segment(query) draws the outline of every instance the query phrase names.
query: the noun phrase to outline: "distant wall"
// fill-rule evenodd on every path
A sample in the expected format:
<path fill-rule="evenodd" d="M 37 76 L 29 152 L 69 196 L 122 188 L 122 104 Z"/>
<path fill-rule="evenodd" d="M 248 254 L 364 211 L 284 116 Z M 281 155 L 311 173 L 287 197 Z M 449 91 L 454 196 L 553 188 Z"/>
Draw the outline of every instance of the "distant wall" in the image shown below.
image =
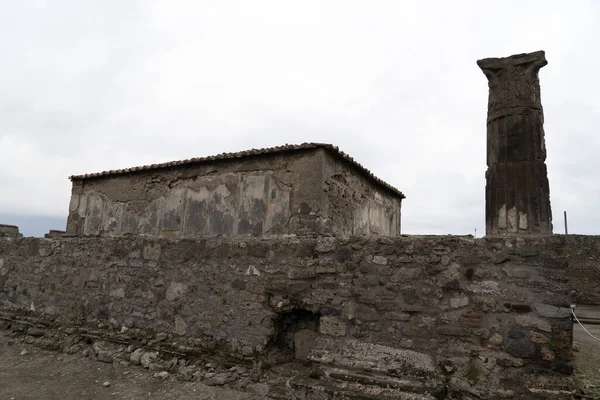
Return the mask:
<path fill-rule="evenodd" d="M 126 238 L 0 239 L 0 302 L 8 316 L 23 313 L 52 316 L 63 324 L 103 324 L 116 331 L 141 332 L 166 332 L 178 344 L 199 345 L 249 358 L 266 356 L 281 328 L 281 320 L 291 313 L 308 316 L 318 337 L 296 344 L 304 357 L 331 365 L 379 365 L 373 354 L 410 351 L 453 392 L 470 393 L 481 398 L 498 398 L 499 393 L 527 391 L 551 374 L 570 373 L 572 334 L 569 305 L 576 300 L 571 271 L 579 268 L 581 260 L 596 256 L 600 237 L 554 236 L 518 238 L 410 237 L 298 239 L 212 238 L 181 240 Z"/>
<path fill-rule="evenodd" d="M 14 238 L 22 236 L 21 235 L 17 226 L 4 224 L 0 224 L 0 238 L 5 237 L 10 237 Z"/>

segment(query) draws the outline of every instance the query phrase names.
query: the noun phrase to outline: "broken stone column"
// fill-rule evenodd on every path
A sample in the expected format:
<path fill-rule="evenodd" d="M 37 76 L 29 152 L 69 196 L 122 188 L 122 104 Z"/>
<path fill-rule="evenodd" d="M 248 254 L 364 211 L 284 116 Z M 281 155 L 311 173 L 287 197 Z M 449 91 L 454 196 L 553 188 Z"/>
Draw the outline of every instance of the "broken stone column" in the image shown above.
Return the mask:
<path fill-rule="evenodd" d="M 490 58 L 477 61 L 478 66 L 482 69 L 489 82 L 489 95 L 487 125 L 486 217 L 486 235 L 509 234 L 552 234 L 550 198 L 546 164 L 546 152 L 543 125 L 544 119 L 540 96 L 540 88 L 538 76 L 539 69 L 547 64 L 543 50 L 534 53 L 513 55 L 505 58 Z"/>

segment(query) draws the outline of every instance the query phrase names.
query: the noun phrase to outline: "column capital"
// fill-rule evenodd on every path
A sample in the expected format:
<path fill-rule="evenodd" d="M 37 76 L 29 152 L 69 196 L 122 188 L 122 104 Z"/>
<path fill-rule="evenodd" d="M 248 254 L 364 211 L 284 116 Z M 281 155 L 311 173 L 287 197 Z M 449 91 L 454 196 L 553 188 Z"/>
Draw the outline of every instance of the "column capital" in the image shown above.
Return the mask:
<path fill-rule="evenodd" d="M 548 64 L 543 50 L 531 53 L 518 54 L 503 58 L 488 58 L 477 61 L 477 65 L 481 68 L 488 80 L 489 89 L 488 120 L 509 114 L 520 113 L 526 109 L 542 110 L 538 73 L 539 69 Z"/>

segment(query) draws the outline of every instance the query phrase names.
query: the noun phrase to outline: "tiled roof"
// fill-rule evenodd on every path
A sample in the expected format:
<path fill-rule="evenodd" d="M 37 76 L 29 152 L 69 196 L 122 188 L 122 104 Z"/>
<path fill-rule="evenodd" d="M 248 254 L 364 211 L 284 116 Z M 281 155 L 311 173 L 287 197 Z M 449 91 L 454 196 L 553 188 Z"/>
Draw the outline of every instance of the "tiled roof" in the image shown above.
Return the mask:
<path fill-rule="evenodd" d="M 300 150 L 321 148 L 325 149 L 334 155 L 340 157 L 358 168 L 366 178 L 379 185 L 391 191 L 402 198 L 405 198 L 404 194 L 399 190 L 376 177 L 371 172 L 356 161 L 346 153 L 340 151 L 338 147 L 330 144 L 320 143 L 305 143 L 298 145 L 292 145 L 288 144 L 269 148 L 253 149 L 232 153 L 222 153 L 218 155 L 162 163 L 115 170 L 111 170 L 81 175 L 74 175 L 69 177 L 70 180 L 80 180 L 133 173 L 140 171 L 144 171 L 190 165 L 214 161 L 229 160 L 251 156 L 264 155 L 296 151 Z"/>

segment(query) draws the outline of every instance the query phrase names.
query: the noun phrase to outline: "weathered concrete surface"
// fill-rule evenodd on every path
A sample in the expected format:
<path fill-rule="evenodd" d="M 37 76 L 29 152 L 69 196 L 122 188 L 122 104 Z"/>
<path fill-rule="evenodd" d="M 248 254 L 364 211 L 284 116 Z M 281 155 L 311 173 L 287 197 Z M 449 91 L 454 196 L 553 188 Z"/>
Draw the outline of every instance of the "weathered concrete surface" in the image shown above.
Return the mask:
<path fill-rule="evenodd" d="M 505 58 L 488 58 L 477 62 L 489 81 L 489 96 L 487 126 L 486 217 L 486 231 L 487 235 L 504 234 L 552 234 L 552 220 L 546 164 L 546 151 L 543 124 L 544 120 L 540 94 L 538 70 L 547 64 L 543 50 L 534 53 L 513 55 Z"/>
<path fill-rule="evenodd" d="M 110 235 L 117 236 L 139 234 L 175 238 L 210 235 L 243 236 L 261 236 L 290 234 L 303 235 L 398 235 L 400 231 L 400 196 L 365 178 L 357 168 L 343 159 L 336 160 L 327 150 L 318 148 L 293 152 L 215 161 L 157 170 L 148 170 L 84 179 L 74 179 L 66 232 L 73 235 Z M 338 193 L 343 190 L 344 194 L 338 198 Z"/>
<path fill-rule="evenodd" d="M 59 348 L 70 348 L 74 337 L 89 337 L 117 343 L 137 343 L 160 353 L 176 352 L 181 358 L 206 352 L 252 364 L 261 360 L 274 364 L 294 359 L 294 339 L 304 330 L 314 330 L 316 339 L 299 344 L 311 362 L 349 371 L 345 374 L 323 374 L 329 386 L 344 385 L 341 375 L 364 385 L 364 373 L 371 374 L 372 387 L 403 372 L 416 389 L 418 383 L 443 381 L 449 396 L 467 395 L 490 399 L 508 395 L 540 393 L 553 387 L 569 388 L 561 376 L 570 377 L 572 325 L 566 309 L 577 298 L 569 271 L 582 259 L 596 255 L 600 237 L 555 236 L 491 237 L 475 240 L 464 237 L 332 238 L 208 238 L 176 241 L 151 238 L 65 238 L 56 240 L 25 238 L 0 240 L 0 298 L 5 323 L 14 331 Z M 414 364 L 393 366 L 395 354 L 412 355 L 401 360 L 414 360 Z M 384 370 L 372 356 L 378 351 L 391 363 Z"/>

